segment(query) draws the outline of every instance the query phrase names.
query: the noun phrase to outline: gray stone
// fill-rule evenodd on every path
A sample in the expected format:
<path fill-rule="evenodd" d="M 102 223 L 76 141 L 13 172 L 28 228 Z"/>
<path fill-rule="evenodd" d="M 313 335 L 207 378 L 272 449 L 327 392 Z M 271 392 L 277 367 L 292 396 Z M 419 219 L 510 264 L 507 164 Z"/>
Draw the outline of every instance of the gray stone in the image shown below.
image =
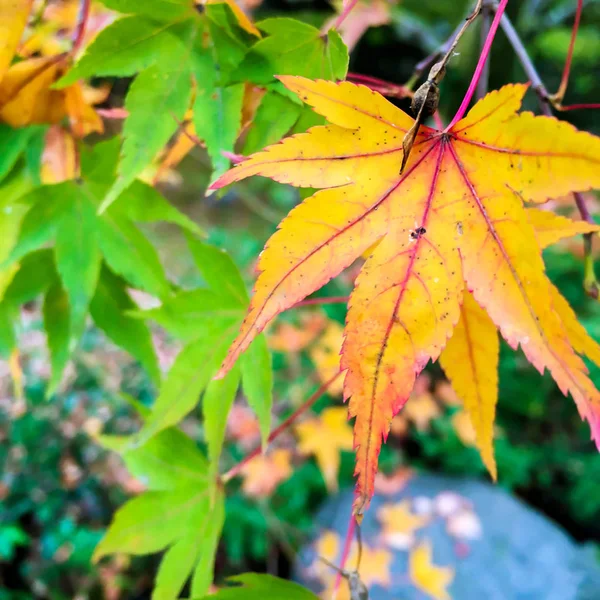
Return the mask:
<path fill-rule="evenodd" d="M 362 532 L 364 542 L 371 546 L 382 545 L 380 524 L 377 519 L 377 511 L 382 505 L 420 497 L 434 499 L 444 492 L 454 492 L 470 504 L 481 525 L 481 536 L 477 539 L 458 539 L 447 532 L 448 520 L 437 518 L 416 533 L 416 539 L 430 539 L 433 549 L 433 563 L 437 566 L 449 566 L 455 570 L 455 578 L 449 589 L 453 600 L 600 600 L 600 567 L 593 552 L 578 545 L 558 526 L 497 486 L 476 481 L 421 474 L 412 478 L 403 490 L 393 495 L 375 497 L 364 518 Z M 408 579 L 408 550 L 391 550 L 394 555 L 392 566 L 392 584 L 388 590 L 373 584 L 370 590 L 370 600 L 425 600 L 429 597 L 414 587 Z M 317 516 L 317 525 L 322 530 L 334 530 L 344 539 L 351 510 L 353 495 L 348 490 L 329 500 Z M 310 571 L 303 567 L 315 561 L 315 550 L 307 546 L 300 554 L 296 572 L 298 580 L 318 592 L 319 584 L 307 578 Z"/>

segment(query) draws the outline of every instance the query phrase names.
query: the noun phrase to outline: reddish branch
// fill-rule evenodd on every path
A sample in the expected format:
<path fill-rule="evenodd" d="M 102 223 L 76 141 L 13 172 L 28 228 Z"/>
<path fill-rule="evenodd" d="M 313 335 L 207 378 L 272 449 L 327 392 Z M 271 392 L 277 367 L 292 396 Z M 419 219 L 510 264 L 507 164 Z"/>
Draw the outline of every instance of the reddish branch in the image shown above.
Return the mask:
<path fill-rule="evenodd" d="M 468 89 L 456 114 L 447 128 L 448 131 L 463 117 L 466 112 L 477 87 L 479 81 L 483 73 L 485 64 L 487 60 L 492 44 L 503 14 L 507 6 L 508 0 L 501 0 L 491 25 L 477 64 L 475 71 Z"/>
<path fill-rule="evenodd" d="M 350 521 L 348 527 L 343 549 L 339 568 L 334 585 L 334 595 L 336 594 L 340 584 L 343 572 L 345 568 L 345 564 L 348 558 L 354 536 L 357 523 L 356 517 L 353 512 L 350 517 Z"/>
<path fill-rule="evenodd" d="M 337 30 L 339 30 L 339 28 L 358 2 L 358 0 L 349 0 L 343 4 L 342 11 L 336 20 L 333 27 Z"/>
<path fill-rule="evenodd" d="M 517 32 L 507 16 L 503 15 L 501 21 L 501 26 L 521 64 L 527 76 L 530 80 L 538 98 L 541 112 L 546 116 L 552 116 L 551 98 L 547 90 L 527 52 Z M 592 253 L 592 233 L 584 234 L 585 268 L 584 288 L 591 297 L 598 299 L 600 295 L 600 285 L 596 279 L 594 269 Z M 577 207 L 583 220 L 590 223 L 596 223 L 586 204 L 583 194 L 575 191 L 574 197 Z M 569 110 L 569 107 L 562 107 L 562 110 Z M 599 105 L 587 105 L 587 107 L 595 107 Z M 569 72 L 565 65 L 565 71 Z M 580 19 L 576 19 L 577 24 Z"/>
<path fill-rule="evenodd" d="M 300 416 L 315 404 L 316 402 L 341 375 L 343 372 L 339 372 L 323 384 L 295 411 L 287 418 L 272 432 L 268 438 L 267 443 L 271 443 Z M 242 472 L 247 463 L 257 456 L 262 452 L 262 447 L 258 446 L 221 477 L 222 482 L 226 483 Z"/>
<path fill-rule="evenodd" d="M 581 16 L 583 8 L 583 0 L 577 0 L 577 5 L 570 43 L 561 80 L 559 87 L 553 98 L 560 104 L 565 94 L 568 84 L 573 55 L 576 40 L 581 19 Z"/>
<path fill-rule="evenodd" d="M 351 72 L 347 74 L 347 80 L 357 84 L 361 84 L 373 90 L 378 92 L 382 95 L 388 97 L 394 97 L 399 98 L 412 97 L 413 94 L 411 90 L 405 86 L 396 84 L 374 77 Z"/>
<path fill-rule="evenodd" d="M 71 53 L 74 55 L 78 52 L 82 45 L 89 16 L 90 10 L 90 0 L 81 0 L 80 2 L 78 15 L 73 37 L 73 45 Z"/>
<path fill-rule="evenodd" d="M 339 303 L 347 303 L 350 297 L 346 296 L 338 296 L 336 297 L 325 297 L 309 299 L 301 301 L 295 304 L 294 308 L 305 306 L 314 305 L 330 304 Z"/>

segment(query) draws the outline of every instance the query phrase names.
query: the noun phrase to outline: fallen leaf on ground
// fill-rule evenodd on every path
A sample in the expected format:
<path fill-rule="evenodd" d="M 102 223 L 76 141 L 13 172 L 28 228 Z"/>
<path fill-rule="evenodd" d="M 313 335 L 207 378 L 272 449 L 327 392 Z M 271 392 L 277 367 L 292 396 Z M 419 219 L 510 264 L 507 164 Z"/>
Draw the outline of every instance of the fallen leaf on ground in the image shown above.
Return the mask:
<path fill-rule="evenodd" d="M 427 392 L 417 395 L 412 395 L 410 403 L 407 404 L 402 414 L 412 422 L 419 431 L 425 431 L 429 430 L 431 421 L 441 415 L 441 409 L 431 393 Z"/>
<path fill-rule="evenodd" d="M 454 579 L 454 569 L 447 567 L 441 567 L 435 566 L 432 562 L 432 550 L 430 541 L 423 541 L 418 547 L 411 551 L 409 558 L 409 575 L 413 584 L 423 592 L 436 600 L 452 600 L 447 589 Z"/>
<path fill-rule="evenodd" d="M 268 336 L 268 342 L 271 349 L 281 352 L 299 352 L 311 344 L 327 325 L 327 319 L 322 313 L 312 312 L 301 316 L 299 327 L 290 323 L 284 322 L 278 325 L 275 331 Z"/>
<path fill-rule="evenodd" d="M 339 486 L 337 480 L 340 463 L 340 454 L 342 450 L 351 451 L 353 447 L 353 433 L 347 417 L 347 410 L 342 407 L 331 407 L 326 409 L 318 416 L 297 424 L 295 430 L 299 438 L 298 451 L 306 455 L 314 455 L 325 480 L 329 492 L 335 492 Z"/>
<path fill-rule="evenodd" d="M 473 510 L 469 509 L 463 509 L 458 512 L 453 514 L 447 519 L 446 528 L 447 532 L 454 537 L 462 539 L 475 540 L 482 538 L 482 526 L 480 520 Z"/>
<path fill-rule="evenodd" d="M 340 371 L 340 355 L 342 347 L 344 328 L 338 322 L 331 320 L 328 324 L 323 334 L 316 343 L 310 350 L 310 356 L 315 365 L 320 380 L 323 384 L 328 381 Z M 341 395 L 343 390 L 343 378 L 339 378 L 326 390 L 329 394 L 334 396 Z"/>
<path fill-rule="evenodd" d="M 429 522 L 429 518 L 412 512 L 410 506 L 410 500 L 406 499 L 398 503 L 392 504 L 386 504 L 379 508 L 377 513 L 378 519 L 382 525 L 382 537 L 386 544 L 396 549 L 407 549 L 411 547 L 414 539 L 414 532 L 423 527 Z"/>
<path fill-rule="evenodd" d="M 242 489 L 247 496 L 255 498 L 264 498 L 271 495 L 279 484 L 284 481 L 291 475 L 292 471 L 290 462 L 291 458 L 291 451 L 286 449 L 277 449 L 266 455 L 260 455 L 254 458 L 246 464 L 241 473 L 243 478 Z"/>
<path fill-rule="evenodd" d="M 476 446 L 476 435 L 472 424 L 471 419 L 466 411 L 460 410 L 453 414 L 451 419 L 452 425 L 458 437 L 465 446 Z"/>
<path fill-rule="evenodd" d="M 414 471 L 412 469 L 405 467 L 399 467 L 392 475 L 386 475 L 382 473 L 377 473 L 375 480 L 375 489 L 376 493 L 384 495 L 393 495 L 405 488 L 407 484 L 414 475 Z"/>
<path fill-rule="evenodd" d="M 380 241 L 363 266 L 350 299 L 341 365 L 347 371 L 343 392 L 355 421 L 357 496 L 354 512 L 361 516 L 373 493 L 379 453 L 393 417 L 407 402 L 417 376 L 429 361 L 437 360 L 460 317 L 465 285 L 513 349 L 521 348 L 529 361 L 542 373 L 547 368 L 562 392 L 571 394 L 600 448 L 600 395 L 588 377 L 585 365 L 574 349 L 558 313 L 548 301 L 551 285 L 544 270 L 541 251 L 523 201 L 542 203 L 552 196 L 600 187 L 600 139 L 554 118 L 517 112 L 528 86 L 514 83 L 483 97 L 462 120 L 442 132 L 422 126 L 402 175 L 402 141 L 415 121 L 373 90 L 347 82 L 335 83 L 282 75 L 282 83 L 331 122 L 257 152 L 211 185 L 214 190 L 253 175 L 262 175 L 283 183 L 322 189 L 294 209 L 266 245 L 258 265 L 259 276 L 249 311 L 221 369 L 221 377 L 257 335 L 274 317 L 312 293 L 353 263 L 367 248 Z"/>

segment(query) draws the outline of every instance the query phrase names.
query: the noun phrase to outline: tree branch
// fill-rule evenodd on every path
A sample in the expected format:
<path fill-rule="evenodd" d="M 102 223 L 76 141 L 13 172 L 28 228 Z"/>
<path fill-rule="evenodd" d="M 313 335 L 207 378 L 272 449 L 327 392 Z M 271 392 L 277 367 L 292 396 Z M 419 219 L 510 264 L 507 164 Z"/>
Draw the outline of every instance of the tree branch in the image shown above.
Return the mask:
<path fill-rule="evenodd" d="M 501 0 L 497 9 L 477 64 L 475 71 L 468 89 L 456 114 L 447 128 L 448 131 L 463 117 L 466 112 L 474 93 L 480 79 L 496 33 L 502 16 L 507 6 L 508 0 Z"/>
<path fill-rule="evenodd" d="M 501 26 L 518 58 L 537 95 L 541 112 L 546 116 L 553 116 L 548 92 L 535 66 L 531 60 L 516 30 L 507 16 L 503 15 L 501 21 Z M 593 299 L 600 299 L 600 283 L 596 280 L 592 254 L 592 233 L 586 233 L 584 237 L 584 257 L 585 264 L 584 289 Z M 590 223 L 595 223 L 583 196 L 580 192 L 574 192 L 575 203 L 583 220 Z"/>
<path fill-rule="evenodd" d="M 482 11 L 482 15 L 480 39 L 481 50 L 482 52 L 490 30 L 492 19 L 492 14 L 490 6 L 488 4 L 484 4 Z M 484 64 L 483 70 L 476 91 L 476 99 L 481 99 L 487 94 L 489 87 L 490 63 L 490 58 L 488 57 Z"/>
<path fill-rule="evenodd" d="M 287 418 L 272 432 L 268 438 L 267 443 L 271 443 L 300 416 L 315 404 L 316 402 L 341 375 L 343 372 L 339 372 L 323 384 L 295 411 Z M 223 484 L 227 483 L 233 478 L 241 473 L 246 464 L 262 452 L 262 447 L 258 446 L 233 467 L 221 476 L 221 480 Z"/>
<path fill-rule="evenodd" d="M 84 37 L 90 10 L 90 0 L 80 0 L 80 2 L 77 21 L 73 36 L 73 46 L 71 52 L 73 56 L 80 50 Z"/>
<path fill-rule="evenodd" d="M 571 38 L 563 72 L 560 84 L 557 92 L 553 95 L 553 99 L 557 104 L 561 104 L 567 89 L 575 44 L 581 19 L 581 16 L 583 8 L 583 0 L 577 0 L 577 6 Z"/>

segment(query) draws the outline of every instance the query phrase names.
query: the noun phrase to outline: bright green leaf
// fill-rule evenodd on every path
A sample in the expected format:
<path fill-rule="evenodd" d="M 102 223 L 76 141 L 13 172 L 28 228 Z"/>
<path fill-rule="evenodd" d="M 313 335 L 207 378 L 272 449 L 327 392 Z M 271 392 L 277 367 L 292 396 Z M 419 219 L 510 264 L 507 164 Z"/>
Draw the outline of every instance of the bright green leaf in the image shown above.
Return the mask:
<path fill-rule="evenodd" d="M 83 333 L 89 305 L 95 290 L 100 270 L 101 258 L 98 240 L 98 222 L 93 205 L 85 197 L 81 196 L 72 202 L 60 221 L 56 235 L 55 252 L 57 269 L 69 298 L 71 313 L 70 323 L 71 329 L 71 338 L 76 341 Z"/>
<path fill-rule="evenodd" d="M 230 72 L 234 70 L 242 61 L 248 49 L 248 40 L 255 41 L 254 37 L 247 34 L 240 28 L 229 6 L 224 3 L 206 5 L 206 14 L 208 18 L 208 30 L 211 38 L 213 67 L 213 76 L 222 77 L 218 80 L 221 85 L 226 83 Z"/>
<path fill-rule="evenodd" d="M 57 280 L 57 275 L 55 267 L 53 252 L 49 249 L 45 249 L 33 252 L 24 257 L 19 268 L 5 292 L 4 297 L 5 300 L 17 306 L 33 300 L 44 292 L 53 283 Z"/>
<path fill-rule="evenodd" d="M 258 417 L 261 433 L 261 439 L 263 447 L 265 446 L 270 432 L 271 420 L 271 410 L 273 399 L 273 374 L 271 357 L 264 334 L 260 334 L 251 344 L 244 354 L 240 357 L 243 389 L 249 404 Z"/>
<path fill-rule="evenodd" d="M 154 0 L 150 1 L 132 0 L 100 0 L 108 8 L 124 14 L 140 15 L 150 17 L 157 20 L 167 20 L 171 21 L 182 16 L 191 11 L 191 4 L 190 0 Z"/>
<path fill-rule="evenodd" d="M 129 501 L 117 511 L 105 536 L 97 546 L 93 557 L 95 561 L 108 554 L 117 552 L 138 555 L 150 554 L 161 550 L 175 541 L 187 535 L 190 529 L 198 528 L 206 520 L 209 509 L 208 489 L 191 486 L 170 491 L 153 491 L 145 493 Z"/>
<path fill-rule="evenodd" d="M 104 331 L 113 342 L 124 349 L 137 359 L 145 368 L 155 383 L 160 382 L 160 372 L 150 333 L 145 323 L 127 316 L 126 312 L 137 307 L 127 293 L 125 283 L 105 267 L 101 271 L 95 295 L 90 304 L 90 312 L 97 326 Z"/>
<path fill-rule="evenodd" d="M 164 300 L 160 307 L 138 312 L 131 315 L 140 318 L 152 319 L 174 336 L 184 341 L 190 341 L 202 335 L 215 335 L 227 329 L 236 323 L 240 323 L 244 315 L 244 307 L 240 305 L 237 299 L 221 295 L 207 289 L 198 289 L 194 290 L 183 290 Z"/>
<path fill-rule="evenodd" d="M 0 180 L 4 179 L 14 166 L 20 156 L 24 151 L 31 137 L 37 128 L 28 127 L 24 128 L 14 129 L 9 126 L 4 124 L 0 124 Z"/>
<path fill-rule="evenodd" d="M 235 264 L 226 252 L 192 237 L 188 236 L 189 246 L 196 264 L 206 282 L 214 292 L 224 296 L 235 298 L 245 309 L 248 305 L 249 299 L 241 274 Z"/>
<path fill-rule="evenodd" d="M 76 187 L 70 182 L 44 187 L 35 189 L 21 198 L 19 203 L 31 207 L 22 220 L 18 240 L 5 262 L 2 266 L 6 266 L 18 260 L 27 254 L 42 247 L 54 238 L 60 222 L 68 208 L 77 200 L 78 193 Z"/>
<path fill-rule="evenodd" d="M 193 120 L 197 136 L 205 143 L 213 166 L 213 177 L 219 176 L 230 168 L 230 159 L 223 155 L 223 151 L 233 152 L 234 148 L 241 126 L 241 116 L 244 93 L 244 84 L 238 84 L 225 87 L 208 88 L 199 85 L 194 106 L 194 116 Z"/>
<path fill-rule="evenodd" d="M 47 395 L 52 396 L 59 385 L 70 355 L 70 316 L 69 297 L 59 284 L 53 284 L 46 293 L 42 311 L 50 356 L 51 372 L 51 377 L 48 384 Z"/>
<path fill-rule="evenodd" d="M 176 57 L 170 69 L 156 65 L 145 70 L 136 78 L 130 87 L 125 100 L 125 108 L 129 114 L 124 124 L 123 131 L 124 140 L 118 170 L 118 177 L 101 205 L 100 211 L 105 211 L 137 177 L 163 147 L 175 132 L 188 107 L 192 88 L 188 60 L 189 51 L 185 51 Z"/>
<path fill-rule="evenodd" d="M 145 223 L 168 222 L 175 224 L 197 235 L 203 235 L 201 228 L 189 218 L 172 205 L 153 187 L 139 180 L 133 182 L 121 195 L 115 207 L 127 214 L 130 219 L 135 222 Z"/>
<path fill-rule="evenodd" d="M 202 409 L 205 439 L 208 448 L 209 466 L 209 477 L 214 478 L 218 471 L 219 460 L 225 435 L 227 419 L 238 389 L 241 375 L 239 368 L 233 368 L 224 378 L 210 381 L 207 387 L 202 400 Z"/>
<path fill-rule="evenodd" d="M 0 302 L 0 355 L 4 360 L 8 360 L 17 343 L 16 339 L 15 324 L 18 318 L 18 308 L 5 300 L 5 301 Z"/>
<path fill-rule="evenodd" d="M 114 272 L 122 276 L 134 286 L 158 297 L 163 297 L 168 295 L 170 291 L 170 285 L 167 279 L 155 248 L 135 225 L 116 211 L 108 211 L 99 219 L 100 227 L 100 247 L 106 261 Z"/>
<path fill-rule="evenodd" d="M 192 20 L 180 21 L 168 24 L 139 16 L 133 16 L 120 19 L 101 31 L 72 69 L 59 81 L 56 87 L 65 87 L 74 83 L 80 79 L 86 79 L 92 76 L 132 76 L 152 66 L 169 68 L 173 65 L 183 61 L 190 38 L 195 30 L 195 25 Z M 147 2 L 148 9 L 153 5 Z"/>
<path fill-rule="evenodd" d="M 144 482 L 150 490 L 168 490 L 195 484 L 208 487 L 207 470 L 207 461 L 192 439 L 176 428 L 170 428 L 162 431 L 152 438 L 142 446 L 124 452 L 123 457 L 129 471 L 137 478 Z"/>
<path fill-rule="evenodd" d="M 193 574 L 191 589 L 192 596 L 202 596 L 207 593 L 214 576 L 214 568 L 215 558 L 219 541 L 223 527 L 225 518 L 225 512 L 224 501 L 221 490 L 217 489 L 217 494 L 212 512 L 200 537 L 200 546 L 198 551 L 196 567 Z"/>
<path fill-rule="evenodd" d="M 291 18 L 271 18 L 258 23 L 256 27 L 270 35 L 254 44 L 235 74 L 241 80 L 248 80 L 261 84 L 272 83 L 274 75 L 300 75 L 314 79 L 320 78 L 334 80 L 344 79 L 347 71 L 348 63 L 348 51 L 339 35 L 332 28 L 325 37 L 313 26 Z"/>
<path fill-rule="evenodd" d="M 239 585 L 235 587 L 223 588 L 213 595 L 207 596 L 201 599 L 194 595 L 195 600 L 264 600 L 269 598 L 291 600 L 318 600 L 318 597 L 308 590 L 296 583 L 265 574 L 247 573 L 229 578 L 228 581 Z"/>
<path fill-rule="evenodd" d="M 189 344 L 180 352 L 163 383 L 158 397 L 155 402 L 151 415 L 135 438 L 134 443 L 141 444 L 160 431 L 177 423 L 191 411 L 197 403 L 200 395 L 214 375 L 226 355 L 227 350 L 236 333 L 236 328 L 232 327 L 227 331 L 220 332 L 217 336 L 210 337 L 205 336 Z"/>
<path fill-rule="evenodd" d="M 243 153 L 249 155 L 280 140 L 285 134 L 289 132 L 300 115 L 301 107 L 286 97 L 276 92 L 268 92 L 263 98 L 257 110 L 245 142 Z"/>
<path fill-rule="evenodd" d="M 193 570 L 197 557 L 197 553 L 199 542 L 197 538 L 197 534 L 188 533 L 188 535 L 175 542 L 165 553 L 162 559 L 157 573 L 152 592 L 151 600 L 173 600 L 178 598 L 182 589 Z"/>
<path fill-rule="evenodd" d="M 192 594 L 204 595 L 212 582 L 214 574 L 214 562 L 218 544 L 224 521 L 224 501 L 222 492 L 219 492 L 212 505 L 209 513 L 200 527 L 193 531 L 173 545 L 166 553 L 159 568 L 152 597 L 152 600 L 171 600 L 177 596 L 193 569 Z"/>

